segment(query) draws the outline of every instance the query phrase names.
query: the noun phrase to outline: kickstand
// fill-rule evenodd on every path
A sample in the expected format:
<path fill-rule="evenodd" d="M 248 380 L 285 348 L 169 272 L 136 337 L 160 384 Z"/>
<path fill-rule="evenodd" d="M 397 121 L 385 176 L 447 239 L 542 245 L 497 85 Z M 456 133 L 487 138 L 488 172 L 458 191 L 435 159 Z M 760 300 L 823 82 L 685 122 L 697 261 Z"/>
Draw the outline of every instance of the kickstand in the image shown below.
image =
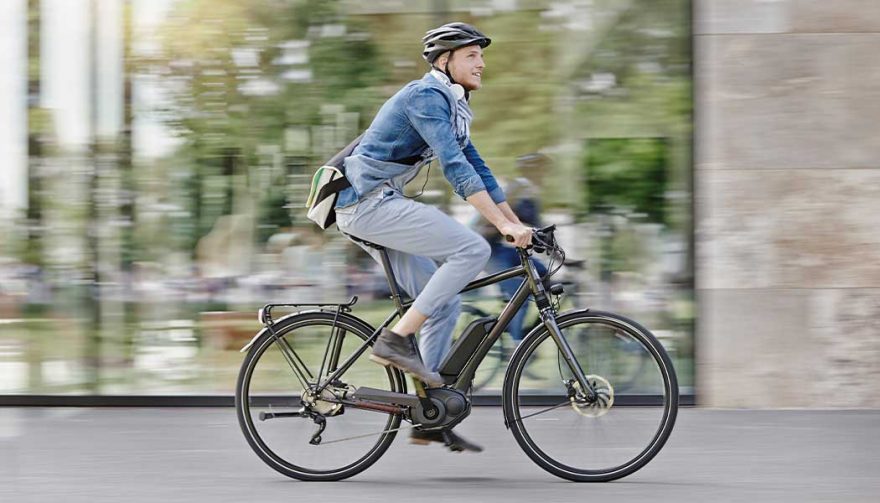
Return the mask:
<path fill-rule="evenodd" d="M 452 436 L 448 430 L 442 430 L 441 433 L 445 446 L 449 448 L 453 452 L 462 452 L 464 449 L 459 445 L 453 442 Z"/>
<path fill-rule="evenodd" d="M 312 445 L 319 445 L 322 439 L 321 436 L 326 427 L 326 420 L 323 416 L 317 415 L 313 415 L 312 418 L 314 422 L 318 425 L 318 427 L 309 442 Z"/>

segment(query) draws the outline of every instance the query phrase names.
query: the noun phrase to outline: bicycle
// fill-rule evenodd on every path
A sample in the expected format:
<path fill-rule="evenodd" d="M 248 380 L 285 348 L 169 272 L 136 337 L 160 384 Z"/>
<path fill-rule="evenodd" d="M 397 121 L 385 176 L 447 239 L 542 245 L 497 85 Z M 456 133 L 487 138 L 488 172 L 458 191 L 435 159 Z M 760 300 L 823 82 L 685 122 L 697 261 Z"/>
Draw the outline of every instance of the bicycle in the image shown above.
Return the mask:
<path fill-rule="evenodd" d="M 388 326 L 412 304 L 401 299 L 385 248 L 360 240 L 380 250 L 395 307 L 377 330 L 351 313 L 357 297 L 344 304 L 266 304 L 257 315 L 264 326 L 243 349 L 247 353 L 237 380 L 235 404 L 239 423 L 250 446 L 267 465 L 286 476 L 307 481 L 337 481 L 364 471 L 385 453 L 399 431 L 405 428 L 446 432 L 469 416 L 471 408 L 471 383 L 475 370 L 529 294 L 534 296 L 543 324 L 528 334 L 514 352 L 506 372 L 502 394 L 505 424 L 527 456 L 543 469 L 567 480 L 592 482 L 618 479 L 639 470 L 661 450 L 674 426 L 678 405 L 678 386 L 671 360 L 655 337 L 638 323 L 613 313 L 583 309 L 558 313 L 529 256 L 545 252 L 564 261 L 564 252 L 554 237 L 555 225 L 534 231 L 532 247 L 518 249 L 521 265 L 469 283 L 461 292 L 478 289 L 510 278 L 524 277 L 523 282 L 498 316 L 474 320 L 452 348 L 439 369 L 446 384 L 440 388 L 426 389 L 423 383 L 413 378 L 415 394 L 408 394 L 403 372 L 371 363 L 365 355 L 382 328 Z M 592 337 L 610 341 L 622 337 L 630 339 L 650 357 L 651 371 L 642 375 L 638 395 L 615 395 L 615 364 L 627 355 L 604 359 L 593 358 L 587 369 L 578 362 L 587 360 L 580 346 L 568 344 L 585 328 Z M 274 320 L 270 312 L 277 307 L 307 308 Z M 541 374 L 539 381 L 523 373 L 526 366 Z M 615 344 L 591 345 L 615 352 Z M 324 439 L 331 430 L 335 436 Z"/>

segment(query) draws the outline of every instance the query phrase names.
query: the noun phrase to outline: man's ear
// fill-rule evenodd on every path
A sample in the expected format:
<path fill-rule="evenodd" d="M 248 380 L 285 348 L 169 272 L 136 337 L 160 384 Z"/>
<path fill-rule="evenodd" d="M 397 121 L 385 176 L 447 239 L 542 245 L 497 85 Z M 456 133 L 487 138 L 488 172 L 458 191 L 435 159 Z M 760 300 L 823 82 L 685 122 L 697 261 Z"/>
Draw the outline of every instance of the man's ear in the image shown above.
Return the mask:
<path fill-rule="evenodd" d="M 451 52 L 447 51 L 441 55 L 435 60 L 434 65 L 435 66 L 439 68 L 445 68 L 446 65 L 450 56 Z"/>

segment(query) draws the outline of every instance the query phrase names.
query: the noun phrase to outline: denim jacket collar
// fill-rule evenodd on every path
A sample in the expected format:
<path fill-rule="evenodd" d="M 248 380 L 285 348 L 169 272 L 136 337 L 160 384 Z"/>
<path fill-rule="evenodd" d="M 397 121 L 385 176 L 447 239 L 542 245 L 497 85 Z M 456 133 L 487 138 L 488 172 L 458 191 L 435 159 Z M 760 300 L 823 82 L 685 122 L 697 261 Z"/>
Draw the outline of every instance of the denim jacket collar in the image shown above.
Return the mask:
<path fill-rule="evenodd" d="M 468 94 L 460 84 L 454 84 L 448 76 L 444 73 L 435 68 L 426 74 L 432 76 L 439 81 L 444 84 L 447 89 L 453 94 L 455 101 L 462 100 L 468 101 Z"/>
<path fill-rule="evenodd" d="M 470 125 L 473 118 L 473 113 L 469 107 L 468 94 L 460 84 L 453 84 L 447 75 L 437 69 L 433 69 L 424 75 L 423 81 L 434 87 L 442 90 L 447 97 L 452 110 L 452 123 L 455 125 L 456 135 L 460 142 L 462 147 L 469 141 L 470 131 Z"/>

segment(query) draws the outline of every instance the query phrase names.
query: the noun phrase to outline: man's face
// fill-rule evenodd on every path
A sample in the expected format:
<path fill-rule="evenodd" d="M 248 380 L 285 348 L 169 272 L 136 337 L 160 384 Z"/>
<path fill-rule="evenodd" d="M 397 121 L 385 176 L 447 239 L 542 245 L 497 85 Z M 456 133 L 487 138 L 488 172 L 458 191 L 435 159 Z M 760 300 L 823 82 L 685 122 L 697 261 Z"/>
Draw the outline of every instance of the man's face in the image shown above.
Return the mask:
<path fill-rule="evenodd" d="M 444 55 L 440 57 L 444 58 L 448 57 L 448 68 L 450 73 L 455 81 L 463 86 L 466 90 L 471 91 L 477 90 L 481 88 L 481 84 L 482 73 L 485 66 L 482 56 L 482 48 L 478 45 L 474 45 L 458 49 L 452 52 L 450 56 Z"/>

